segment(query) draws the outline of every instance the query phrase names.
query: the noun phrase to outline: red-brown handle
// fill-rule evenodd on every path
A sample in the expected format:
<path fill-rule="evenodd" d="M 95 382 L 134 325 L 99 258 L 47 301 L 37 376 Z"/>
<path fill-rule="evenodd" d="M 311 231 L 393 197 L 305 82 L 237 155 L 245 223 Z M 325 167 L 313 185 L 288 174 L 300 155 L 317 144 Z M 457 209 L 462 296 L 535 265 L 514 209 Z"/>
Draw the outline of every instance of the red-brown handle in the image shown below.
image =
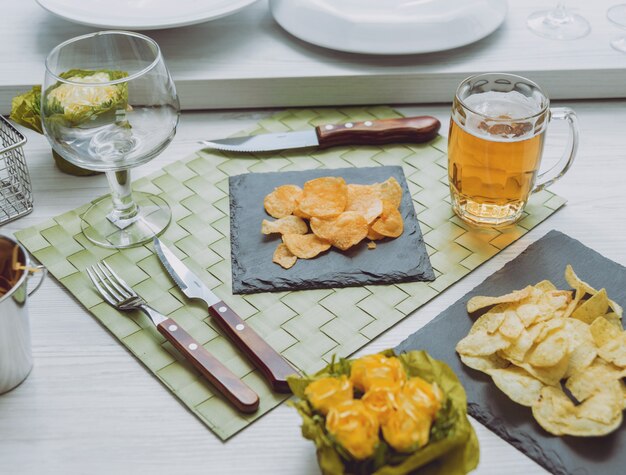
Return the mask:
<path fill-rule="evenodd" d="M 239 410 L 246 413 L 250 413 L 256 411 L 259 405 L 259 396 L 201 345 L 188 333 L 172 319 L 167 319 L 156 326 L 158 330 L 189 362 Z"/>
<path fill-rule="evenodd" d="M 394 143 L 420 143 L 430 141 L 436 137 L 441 125 L 439 120 L 430 116 L 421 116 L 417 117 L 397 118 L 358 122 L 350 122 L 334 125 L 321 125 L 316 128 L 320 148 L 324 148 L 341 145 L 374 145 Z"/>
<path fill-rule="evenodd" d="M 286 393 L 290 392 L 286 377 L 298 373 L 293 367 L 224 302 L 220 301 L 209 308 L 211 314 L 221 327 L 236 344 L 248 357 L 263 374 L 270 384 L 274 391 Z"/>

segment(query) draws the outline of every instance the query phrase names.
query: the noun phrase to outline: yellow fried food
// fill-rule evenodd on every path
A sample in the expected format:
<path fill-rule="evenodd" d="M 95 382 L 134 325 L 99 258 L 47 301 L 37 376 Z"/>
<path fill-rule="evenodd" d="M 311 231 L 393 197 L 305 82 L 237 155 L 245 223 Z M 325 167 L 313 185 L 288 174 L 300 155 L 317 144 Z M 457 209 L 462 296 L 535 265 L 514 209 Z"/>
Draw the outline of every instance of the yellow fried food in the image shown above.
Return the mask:
<path fill-rule="evenodd" d="M 347 202 L 347 185 L 344 179 L 340 177 L 322 177 L 308 181 L 304 184 L 302 196 L 297 205 L 300 211 L 312 217 L 326 218 L 336 217 L 345 210 Z"/>
<path fill-rule="evenodd" d="M 353 399 L 353 389 L 352 384 L 344 374 L 339 377 L 323 377 L 312 382 L 306 387 L 305 392 L 306 397 L 311 403 L 315 409 L 325 415 L 327 414 L 330 408 L 343 402 L 348 401 Z"/>
<path fill-rule="evenodd" d="M 303 259 L 310 259 L 327 250 L 330 248 L 330 243 L 321 239 L 314 234 L 307 234 L 303 235 L 299 234 L 287 234 L 282 236 L 283 242 L 291 253 L 297 257 Z"/>
<path fill-rule="evenodd" d="M 489 374 L 496 386 L 517 403 L 530 407 L 537 422 L 547 431 L 555 435 L 596 436 L 606 435 L 620 426 L 622 419 L 622 411 L 626 406 L 626 385 L 621 379 L 626 376 L 626 335 L 621 324 L 621 306 L 609 299 L 604 288 L 598 291 L 580 279 L 568 264 L 565 271 L 565 278 L 575 291 L 559 290 L 548 280 L 505 295 L 489 297 L 479 296 L 471 298 L 467 305 L 468 313 L 492 307 L 477 319 L 466 337 L 459 341 L 456 348 L 463 363 L 472 368 Z M 574 403 L 560 388 L 563 383 L 579 404 Z"/>
<path fill-rule="evenodd" d="M 381 199 L 391 204 L 394 208 L 398 209 L 400 206 L 402 198 L 402 189 L 400 185 L 394 177 L 391 177 L 384 182 L 379 184 L 379 191 Z"/>
<path fill-rule="evenodd" d="M 428 443 L 432 421 L 431 416 L 425 411 L 414 405 L 412 401 L 408 400 L 405 396 L 400 395 L 397 409 L 393 411 L 382 425 L 382 430 L 383 436 L 389 445 L 399 452 L 412 452 Z"/>
<path fill-rule="evenodd" d="M 383 210 L 381 216 L 371 225 L 371 229 L 375 232 L 386 237 L 390 237 L 395 238 L 401 235 L 403 231 L 403 226 L 404 224 L 402 216 L 396 207 L 391 203 L 383 199 Z"/>
<path fill-rule="evenodd" d="M 263 219 L 261 233 L 267 235 L 275 233 L 284 234 L 306 234 L 308 231 L 308 227 L 305 221 L 301 218 L 291 215 L 276 220 L 274 221 L 264 220 Z"/>
<path fill-rule="evenodd" d="M 296 208 L 297 202 L 302 194 L 302 189 L 295 185 L 283 185 L 276 188 L 264 198 L 264 206 L 267 213 L 274 218 L 280 218 L 291 215 Z"/>
<path fill-rule="evenodd" d="M 330 242 L 333 246 L 345 251 L 346 250 L 362 241 L 367 236 L 368 228 L 368 224 L 364 217 L 359 213 L 352 211 L 348 211 L 341 213 L 337 218 L 329 219 L 311 218 L 311 228 L 314 234 L 321 238 Z"/>
<path fill-rule="evenodd" d="M 380 354 L 374 354 L 357 359 L 352 363 L 351 370 L 350 379 L 355 387 L 365 392 L 376 386 L 390 387 L 390 386 L 403 384 L 407 377 L 404 369 L 400 360 L 396 358 L 389 358 Z"/>
<path fill-rule="evenodd" d="M 297 262 L 297 257 L 291 253 L 287 247 L 284 243 L 280 243 L 277 247 L 273 255 L 273 262 L 277 264 L 286 269 L 290 268 Z"/>
<path fill-rule="evenodd" d="M 355 459 L 360 460 L 364 459 L 372 455 L 379 442 L 379 438 L 378 434 L 380 425 L 378 419 L 375 414 L 370 411 L 361 400 L 349 400 L 334 406 L 330 409 L 326 418 L 326 428 L 335 438 Z"/>
<path fill-rule="evenodd" d="M 369 185 L 348 184 L 347 189 L 348 193 L 347 198 L 347 203 L 345 211 L 353 211 L 363 216 L 369 225 L 371 223 L 383 213 L 383 203 L 376 189 Z"/>

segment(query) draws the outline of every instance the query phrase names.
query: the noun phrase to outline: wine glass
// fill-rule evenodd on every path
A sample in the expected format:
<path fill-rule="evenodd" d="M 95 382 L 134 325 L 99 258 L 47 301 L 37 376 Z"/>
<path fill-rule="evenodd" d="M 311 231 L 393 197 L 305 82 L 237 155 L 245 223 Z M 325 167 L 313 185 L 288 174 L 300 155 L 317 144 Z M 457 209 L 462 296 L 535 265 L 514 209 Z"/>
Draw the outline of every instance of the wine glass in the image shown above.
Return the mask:
<path fill-rule="evenodd" d="M 590 31 L 590 24 L 585 18 L 577 14 L 566 8 L 562 2 L 558 2 L 555 8 L 548 10 L 544 10 L 535 12 L 530 15 L 527 20 L 527 24 L 530 30 L 540 36 L 551 39 L 564 40 L 571 40 L 580 38 L 586 36 Z"/>
<path fill-rule="evenodd" d="M 156 42 L 146 36 L 132 32 L 116 31 L 103 31 L 73 38 L 55 47 L 49 54 L 45 62 L 46 70 L 42 93 L 41 112 L 44 131 L 54 150 L 69 162 L 86 169 L 105 172 L 111 189 L 110 194 L 96 200 L 81 217 L 82 231 L 89 240 L 98 245 L 109 248 L 126 248 L 142 244 L 163 232 L 171 220 L 171 210 L 163 199 L 155 195 L 131 190 L 130 169 L 148 162 L 164 150 L 174 137 L 179 119 L 180 107 L 175 87 Z"/>
<path fill-rule="evenodd" d="M 620 29 L 626 29 L 626 4 L 618 4 L 610 7 L 607 12 L 607 18 Z M 626 34 L 622 33 L 611 39 L 610 45 L 618 51 L 626 53 Z"/>

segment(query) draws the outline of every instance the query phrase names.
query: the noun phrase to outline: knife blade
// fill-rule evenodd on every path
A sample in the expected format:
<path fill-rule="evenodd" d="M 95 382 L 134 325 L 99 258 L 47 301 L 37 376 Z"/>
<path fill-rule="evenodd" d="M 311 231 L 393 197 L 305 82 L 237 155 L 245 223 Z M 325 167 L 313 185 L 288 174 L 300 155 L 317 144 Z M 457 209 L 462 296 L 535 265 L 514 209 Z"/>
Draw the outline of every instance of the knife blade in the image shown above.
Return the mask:
<path fill-rule="evenodd" d="M 437 118 L 429 116 L 419 116 L 415 117 L 384 119 L 380 120 L 321 125 L 310 130 L 280 133 L 262 134 L 253 136 L 239 137 L 203 141 L 199 142 L 209 148 L 225 151 L 249 153 L 309 147 L 325 148 L 343 145 L 376 145 L 394 143 L 420 143 L 429 141 L 436 137 L 441 125 Z"/>
<path fill-rule="evenodd" d="M 278 392 L 290 392 L 286 378 L 298 372 L 248 325 L 235 311 L 209 289 L 174 253 L 171 249 L 155 237 L 154 242 L 156 253 L 168 273 L 184 294 L 191 299 L 202 299 L 207 305 L 211 316 L 219 325 L 222 330 L 226 333 L 257 367 L 269 382 L 272 388 Z"/>

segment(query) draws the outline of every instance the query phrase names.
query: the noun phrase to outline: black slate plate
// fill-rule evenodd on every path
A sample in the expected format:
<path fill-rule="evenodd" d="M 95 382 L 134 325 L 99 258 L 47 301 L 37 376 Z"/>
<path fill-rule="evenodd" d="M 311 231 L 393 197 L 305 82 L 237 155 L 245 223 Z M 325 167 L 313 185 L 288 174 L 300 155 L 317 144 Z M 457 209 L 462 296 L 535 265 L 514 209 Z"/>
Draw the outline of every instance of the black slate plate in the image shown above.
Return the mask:
<path fill-rule="evenodd" d="M 579 277 L 596 288 L 606 288 L 608 295 L 621 305 L 626 304 L 626 268 L 608 259 L 577 241 L 557 231 L 552 231 L 528 247 L 525 251 L 398 346 L 395 351 L 400 352 L 416 349 L 425 349 L 435 358 L 445 361 L 459 377 L 467 393 L 469 414 L 548 470 L 558 475 L 622 475 L 626 473 L 626 422 L 614 433 L 600 438 L 556 437 L 544 431 L 534 420 L 530 409 L 513 402 L 496 387 L 488 376 L 463 365 L 455 352 L 456 343 L 467 334 L 474 320 L 469 317 L 466 311 L 466 302 L 474 295 L 502 295 L 549 278 L 560 290 L 569 288 L 563 277 L 566 264 L 571 264 Z"/>
<path fill-rule="evenodd" d="M 402 167 L 396 166 L 362 168 L 322 169 L 288 172 L 252 173 L 229 177 L 232 275 L 233 292 L 237 294 L 267 291 L 300 290 L 354 286 L 370 284 L 387 284 L 411 281 L 432 281 L 435 277 L 428 256 Z M 348 183 L 365 184 L 384 181 L 393 175 L 403 188 L 403 197 L 400 209 L 404 219 L 404 233 L 396 239 L 379 241 L 376 250 L 368 250 L 365 241 L 345 252 L 333 249 L 313 259 L 299 260 L 291 269 L 285 269 L 272 262 L 273 253 L 281 241 L 279 235 L 263 236 L 260 231 L 262 219 L 272 219 L 266 213 L 263 206 L 264 197 L 276 187 L 285 184 L 295 184 L 301 187 L 306 181 L 323 176 L 342 176 Z"/>

